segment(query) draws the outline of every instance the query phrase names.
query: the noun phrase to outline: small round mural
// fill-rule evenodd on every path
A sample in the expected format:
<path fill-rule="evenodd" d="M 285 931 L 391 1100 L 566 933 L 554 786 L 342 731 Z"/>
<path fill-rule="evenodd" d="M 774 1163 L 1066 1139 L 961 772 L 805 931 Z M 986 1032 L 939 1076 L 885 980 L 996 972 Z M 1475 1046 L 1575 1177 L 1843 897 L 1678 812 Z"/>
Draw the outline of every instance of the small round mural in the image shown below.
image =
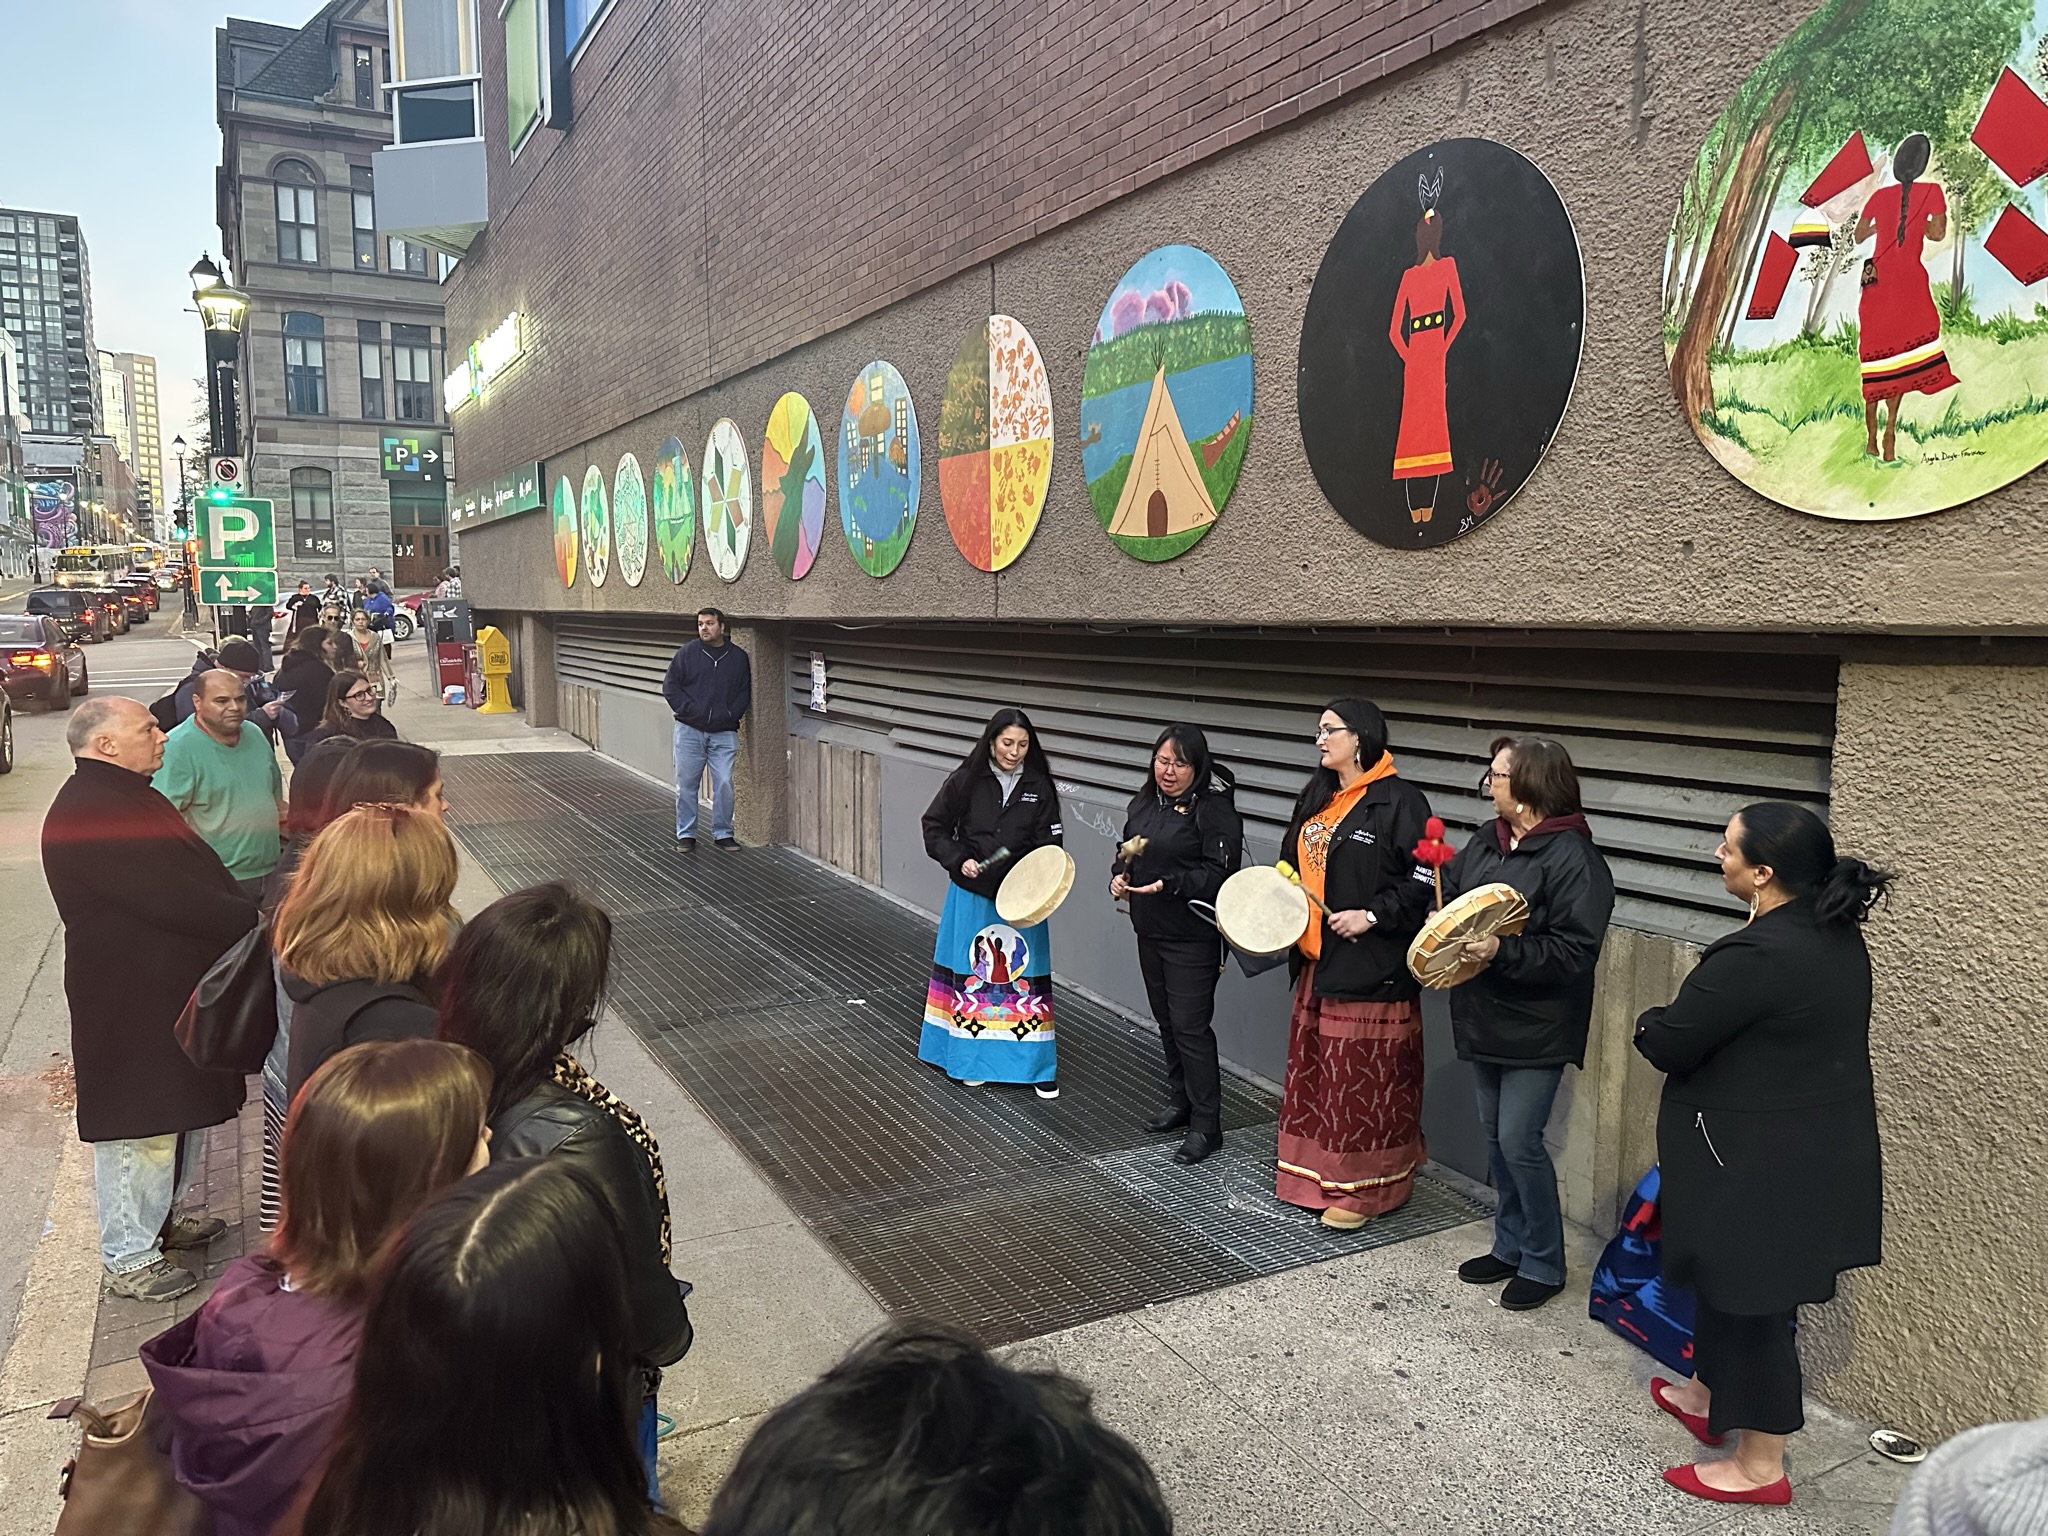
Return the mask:
<path fill-rule="evenodd" d="M 565 588 L 573 586 L 578 564 L 578 510 L 575 489 L 567 476 L 560 476 L 554 488 L 551 503 L 554 554 L 557 572 Z"/>
<path fill-rule="evenodd" d="M 587 468 L 582 487 L 581 510 L 581 534 L 584 562 L 592 586 L 603 586 L 608 573 L 610 549 L 610 520 L 605 478 L 601 470 L 593 464 Z"/>
<path fill-rule="evenodd" d="M 682 584 L 689 571 L 696 531 L 696 484 L 687 452 L 679 438 L 671 436 L 662 443 L 656 454 L 651 498 L 655 542 L 665 576 L 673 583 Z"/>
<path fill-rule="evenodd" d="M 863 368 L 844 404 L 838 448 L 838 469 L 841 524 L 851 552 L 862 570 L 873 577 L 886 577 L 901 563 L 914 532 L 920 488 L 920 450 L 918 429 L 912 396 L 899 371 L 891 363 L 877 360 Z"/>
<path fill-rule="evenodd" d="M 983 571 L 1000 571 L 1019 557 L 1038 524 L 1048 489 L 1053 446 L 1053 408 L 1044 363 L 1027 329 L 1011 317 L 995 314 L 965 336 L 948 373 L 941 405 L 938 472 L 942 505 L 953 540 L 968 563 Z"/>
<path fill-rule="evenodd" d="M 629 586 L 640 586 L 646 571 L 649 530 L 649 510 L 643 477 L 637 458 L 629 452 L 621 457 L 614 476 L 612 501 L 615 545 L 620 573 Z"/>
<path fill-rule="evenodd" d="M 820 547 L 827 490 L 821 440 L 814 414 L 804 396 L 785 392 L 772 409 L 763 444 L 761 507 L 763 528 L 777 567 L 790 579 L 802 579 L 812 568 Z"/>
<path fill-rule="evenodd" d="M 737 580 L 747 557 L 752 531 L 752 485 L 746 447 L 736 423 L 722 417 L 712 426 L 703 456 L 702 483 L 705 544 L 714 573 L 723 581 Z"/>

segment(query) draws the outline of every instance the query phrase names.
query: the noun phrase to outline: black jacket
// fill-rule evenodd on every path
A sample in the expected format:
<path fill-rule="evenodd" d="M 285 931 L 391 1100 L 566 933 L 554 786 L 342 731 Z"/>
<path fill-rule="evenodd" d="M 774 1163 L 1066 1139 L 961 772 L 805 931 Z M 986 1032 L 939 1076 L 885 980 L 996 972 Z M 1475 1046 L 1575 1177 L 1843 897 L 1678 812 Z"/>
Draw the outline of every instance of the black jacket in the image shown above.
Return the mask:
<path fill-rule="evenodd" d="M 1726 1313 L 1761 1314 L 1833 1297 L 1839 1272 L 1881 1262 L 1882 1170 L 1868 1039 L 1872 986 L 1869 958 L 1859 927 L 1821 927 L 1807 899 L 1768 912 L 1709 946 L 1671 1004 L 1641 1014 L 1635 1043 L 1643 1056 L 1667 1074 L 1658 1123 L 1664 1275 Z"/>
<path fill-rule="evenodd" d="M 1417 998 L 1421 990 L 1406 968 L 1406 949 L 1426 918 L 1434 895 L 1433 872 L 1417 863 L 1412 850 L 1421 841 L 1430 811 L 1423 793 L 1397 775 L 1373 782 L 1339 825 L 1328 849 L 1324 898 L 1329 910 L 1366 909 L 1377 919 L 1361 937 L 1348 941 L 1330 931 L 1322 913 L 1312 913 L 1311 922 L 1321 924 L 1321 957 L 1315 969 L 1314 995 L 1348 1001 L 1394 1002 Z M 1302 864 L 1298 845 L 1302 816 L 1289 824 L 1281 844 L 1281 857 L 1299 870 Z M 1290 975 L 1297 975 L 1304 958 L 1297 949 L 1290 964 Z"/>
<path fill-rule="evenodd" d="M 1455 1046 L 1460 1059 L 1514 1066 L 1583 1065 L 1594 991 L 1594 973 L 1615 900 L 1612 877 L 1581 815 L 1541 824 L 1510 851 L 1505 845 L 1506 824 L 1498 819 L 1481 826 L 1444 871 L 1443 890 L 1446 901 L 1489 883 L 1507 883 L 1523 895 L 1531 912 L 1521 934 L 1500 938 L 1497 956 L 1476 977 L 1448 992 Z"/>
<path fill-rule="evenodd" d="M 730 641 L 714 650 L 697 639 L 678 648 L 665 674 L 662 691 L 675 719 L 707 733 L 736 730 L 748 711 L 751 700 L 751 668 L 748 654 Z"/>
<path fill-rule="evenodd" d="M 1014 862 L 1038 847 L 1062 843 L 1061 810 L 1055 783 L 1027 760 L 1016 789 L 1006 804 L 991 765 L 985 760 L 972 769 L 956 770 L 943 784 L 921 820 L 927 855 L 944 867 L 955 884 L 992 900 Z M 960 869 L 968 858 L 982 860 L 1005 846 L 1013 856 L 1007 864 L 967 880 Z"/>
<path fill-rule="evenodd" d="M 354 980 L 316 986 L 281 968 L 282 986 L 293 1004 L 288 1043 L 287 1103 L 294 1099 L 302 1085 L 328 1058 L 349 1046 L 371 1040 L 430 1039 L 437 1035 L 437 1011 L 418 987 L 409 984 Z"/>
<path fill-rule="evenodd" d="M 294 696 L 288 706 L 308 729 L 318 724 L 325 710 L 328 690 L 334 675 L 333 669 L 318 655 L 295 653 L 286 658 L 273 676 L 272 685 L 278 693 L 292 692 Z"/>
<path fill-rule="evenodd" d="M 1224 880 L 1240 866 L 1243 844 L 1242 820 L 1234 804 L 1234 784 L 1226 777 L 1213 775 L 1208 784 L 1169 801 L 1150 783 L 1131 799 L 1121 838 L 1146 837 L 1147 847 L 1129 867 L 1121 858 L 1112 861 L 1111 874 L 1123 873 L 1128 883 L 1137 887 L 1163 879 L 1165 888 L 1158 893 L 1127 897 L 1133 930 L 1139 937 L 1175 940 L 1219 939 L 1214 921 L 1189 907 L 1189 901 L 1213 903 Z"/>
<path fill-rule="evenodd" d="M 664 1367 L 683 1357 L 694 1337 L 682 1289 L 661 1257 L 661 1212 L 652 1172 L 644 1154 L 605 1110 L 549 1081 L 492 1121 L 491 1159 L 494 1163 L 533 1156 L 566 1159 L 602 1186 L 620 1222 L 627 1253 L 629 1294 L 636 1352 L 645 1363 Z"/>
<path fill-rule="evenodd" d="M 354 724 L 353 729 L 324 724 L 317 725 L 305 738 L 306 749 L 338 736 L 351 736 L 360 741 L 399 739 L 396 727 L 380 710 Z"/>
<path fill-rule="evenodd" d="M 69 1005 L 80 1139 L 89 1142 L 146 1138 L 215 1125 L 233 1117 L 244 1103 L 246 1082 L 240 1073 L 200 1070 L 177 1045 L 172 1028 L 200 977 L 256 923 L 256 908 L 220 861 L 146 776 L 96 759 L 81 759 L 50 805 L 40 834 L 43 869 L 64 928 L 64 986 Z"/>

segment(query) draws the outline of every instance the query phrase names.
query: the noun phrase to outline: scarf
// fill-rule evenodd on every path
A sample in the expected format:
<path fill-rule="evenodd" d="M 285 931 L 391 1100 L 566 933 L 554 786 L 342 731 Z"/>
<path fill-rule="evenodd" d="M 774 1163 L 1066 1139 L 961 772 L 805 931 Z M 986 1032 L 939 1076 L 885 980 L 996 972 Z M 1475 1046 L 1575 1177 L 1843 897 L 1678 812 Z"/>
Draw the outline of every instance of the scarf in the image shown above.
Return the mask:
<path fill-rule="evenodd" d="M 1378 762 L 1347 787 L 1341 788 L 1328 804 L 1302 825 L 1298 839 L 1300 883 L 1318 909 L 1324 900 L 1329 846 L 1339 826 L 1373 783 L 1396 775 L 1396 768 L 1390 752 L 1383 752 Z M 1320 959 L 1322 919 L 1314 912 L 1299 946 L 1310 960 Z"/>
<path fill-rule="evenodd" d="M 658 1145 L 641 1116 L 588 1073 L 569 1053 L 565 1052 L 557 1057 L 551 1078 L 556 1085 L 606 1112 L 647 1159 L 661 1212 L 660 1235 L 662 1258 L 665 1265 L 672 1260 L 672 1225 L 665 1173 Z"/>

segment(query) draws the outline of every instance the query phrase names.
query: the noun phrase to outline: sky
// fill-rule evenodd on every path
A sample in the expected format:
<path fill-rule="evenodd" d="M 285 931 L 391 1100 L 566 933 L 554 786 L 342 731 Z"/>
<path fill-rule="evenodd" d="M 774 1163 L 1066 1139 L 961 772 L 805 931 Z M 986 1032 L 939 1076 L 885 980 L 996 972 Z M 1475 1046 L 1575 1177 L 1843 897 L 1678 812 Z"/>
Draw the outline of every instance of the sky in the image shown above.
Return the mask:
<path fill-rule="evenodd" d="M 15 60 L 38 60 L 40 67 L 10 69 L 0 97 L 0 205 L 78 215 L 90 259 L 96 345 L 103 350 L 145 353 L 157 357 L 167 486 L 178 473 L 168 445 L 175 435 L 192 440 L 204 417 L 202 336 L 187 274 L 202 252 L 220 253 L 212 177 L 221 152 L 213 89 L 213 36 L 230 8 L 214 0 L 0 0 L 0 53 Z M 235 0 L 234 15 L 299 26 L 316 12 L 321 0 Z"/>

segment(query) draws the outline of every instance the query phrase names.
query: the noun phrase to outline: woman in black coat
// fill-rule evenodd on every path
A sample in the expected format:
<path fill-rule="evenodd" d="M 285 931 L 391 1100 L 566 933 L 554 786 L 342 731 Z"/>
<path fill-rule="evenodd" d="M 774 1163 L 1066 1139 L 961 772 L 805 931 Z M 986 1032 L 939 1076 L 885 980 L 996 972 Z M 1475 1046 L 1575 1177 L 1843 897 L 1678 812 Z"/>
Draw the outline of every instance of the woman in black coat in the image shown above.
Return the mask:
<path fill-rule="evenodd" d="M 1786 1438 L 1803 1425 L 1800 1372 L 1793 1331 L 1797 1306 L 1832 1299 L 1840 1272 L 1881 1262 L 1882 1173 L 1868 1040 L 1872 987 L 1869 959 L 1859 926 L 1893 877 L 1852 858 L 1838 858 L 1826 824 L 1803 807 L 1770 801 L 1747 807 L 1730 820 L 1719 852 L 1725 888 L 1751 906 L 1749 924 L 1710 945 L 1670 1006 L 1647 1010 L 1637 1022 L 1636 1048 L 1667 1075 L 1658 1122 L 1664 1277 L 1695 1291 L 1695 1380 L 1680 1387 L 1653 1380 L 1652 1397 L 1709 1445 L 1739 1429 L 1739 1449 L 1728 1459 L 1666 1470 L 1665 1480 L 1695 1496 L 1722 1502 L 1785 1504 L 1792 1494 L 1782 1466 Z"/>
<path fill-rule="evenodd" d="M 1509 1281 L 1499 1300 L 1508 1310 L 1528 1310 L 1549 1300 L 1565 1286 L 1564 1231 L 1554 1168 L 1543 1138 L 1564 1066 L 1582 1066 L 1590 1022 L 1596 965 L 1614 902 L 1613 880 L 1584 816 L 1576 771 L 1563 745 L 1542 738 L 1501 736 L 1492 743 L 1490 767 L 1481 784 L 1498 815 L 1479 829 L 1443 873 L 1446 900 L 1491 883 L 1507 883 L 1523 895 L 1530 913 L 1521 933 L 1468 946 L 1466 956 L 1486 961 L 1484 969 L 1449 993 L 1455 1049 L 1474 1068 L 1476 1095 L 1498 1201 L 1492 1249 L 1458 1266 L 1459 1278 L 1474 1285 Z"/>
<path fill-rule="evenodd" d="M 1110 886 L 1112 898 L 1127 899 L 1145 986 L 1160 1032 L 1167 1073 L 1168 1103 L 1145 1129 L 1157 1133 L 1188 1127 L 1188 1134 L 1172 1158 L 1179 1164 L 1197 1164 L 1222 1146 L 1220 1080 L 1217 1044 L 1211 1023 L 1222 960 L 1221 938 L 1213 922 L 1191 908 L 1189 902 L 1213 903 L 1223 882 L 1240 865 L 1243 825 L 1234 803 L 1235 780 L 1227 768 L 1212 761 L 1204 732 L 1192 724 L 1169 725 L 1156 740 L 1147 781 L 1130 802 Z M 1144 848 L 1127 859 L 1122 850 L 1141 837 Z"/>
<path fill-rule="evenodd" d="M 281 695 L 291 693 L 290 703 L 301 726 L 300 731 L 284 740 L 287 756 L 294 765 L 298 764 L 309 743 L 307 739 L 320 722 L 333 674 L 324 654 L 324 643 L 333 637 L 331 632 L 317 625 L 296 631 L 290 650 L 272 678 L 272 687 Z"/>

